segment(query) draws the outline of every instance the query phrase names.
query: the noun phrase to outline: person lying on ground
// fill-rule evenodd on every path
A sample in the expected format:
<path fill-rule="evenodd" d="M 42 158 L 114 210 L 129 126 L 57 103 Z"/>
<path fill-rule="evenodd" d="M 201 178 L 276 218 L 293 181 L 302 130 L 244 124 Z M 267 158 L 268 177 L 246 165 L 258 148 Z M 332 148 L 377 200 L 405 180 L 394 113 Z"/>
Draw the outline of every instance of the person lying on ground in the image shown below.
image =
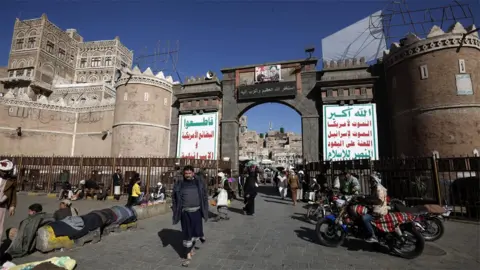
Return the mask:
<path fill-rule="evenodd" d="M 78 214 L 78 210 L 72 206 L 72 205 L 71 201 L 67 200 L 62 200 L 59 205 L 59 209 L 55 211 L 53 216 L 56 221 L 62 220 L 67 217 L 70 216 L 77 216 Z"/>

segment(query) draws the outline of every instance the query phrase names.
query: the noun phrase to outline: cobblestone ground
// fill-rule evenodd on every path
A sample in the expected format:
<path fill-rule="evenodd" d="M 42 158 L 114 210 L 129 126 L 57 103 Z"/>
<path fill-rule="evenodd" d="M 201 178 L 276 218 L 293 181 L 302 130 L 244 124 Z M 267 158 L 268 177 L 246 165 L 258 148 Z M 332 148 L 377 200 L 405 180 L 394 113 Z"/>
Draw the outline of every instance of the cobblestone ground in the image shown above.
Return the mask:
<path fill-rule="evenodd" d="M 443 238 L 437 242 L 427 244 L 423 255 L 415 260 L 406 260 L 372 250 L 369 245 L 352 239 L 344 246 L 337 248 L 327 248 L 316 243 L 313 225 L 303 221 L 302 217 L 305 212 L 301 205 L 293 207 L 289 201 L 282 201 L 275 195 L 260 194 L 256 201 L 256 217 L 243 216 L 240 210 L 242 206 L 240 202 L 233 201 L 230 214 L 231 220 L 224 222 L 209 222 L 205 224 L 206 243 L 199 247 L 189 269 L 235 269 L 366 269 L 479 269 L 480 228 L 478 225 L 453 222 L 446 222 L 446 232 Z M 39 260 L 54 256 L 67 255 L 77 260 L 79 269 L 182 269 L 179 254 L 181 250 L 181 238 L 179 226 L 171 226 L 171 216 L 167 215 L 141 221 L 137 230 L 106 236 L 100 243 L 89 245 L 70 251 L 47 254 L 35 253 L 17 262 L 25 262 Z M 82 210 L 91 207 L 100 208 L 97 202 L 78 202 L 77 206 Z M 51 200 L 46 198 L 41 201 Z"/>

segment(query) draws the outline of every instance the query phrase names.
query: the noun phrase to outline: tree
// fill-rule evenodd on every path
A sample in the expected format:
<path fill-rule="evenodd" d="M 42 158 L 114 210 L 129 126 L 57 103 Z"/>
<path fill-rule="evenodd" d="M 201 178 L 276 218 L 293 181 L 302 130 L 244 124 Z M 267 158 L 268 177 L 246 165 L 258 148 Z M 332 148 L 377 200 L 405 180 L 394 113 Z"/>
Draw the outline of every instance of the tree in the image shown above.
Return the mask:
<path fill-rule="evenodd" d="M 260 133 L 259 136 L 262 140 L 264 138 L 264 134 L 262 133 Z"/>
<path fill-rule="evenodd" d="M 284 128 L 282 126 L 280 129 L 280 133 L 284 134 L 282 133 L 284 133 Z"/>

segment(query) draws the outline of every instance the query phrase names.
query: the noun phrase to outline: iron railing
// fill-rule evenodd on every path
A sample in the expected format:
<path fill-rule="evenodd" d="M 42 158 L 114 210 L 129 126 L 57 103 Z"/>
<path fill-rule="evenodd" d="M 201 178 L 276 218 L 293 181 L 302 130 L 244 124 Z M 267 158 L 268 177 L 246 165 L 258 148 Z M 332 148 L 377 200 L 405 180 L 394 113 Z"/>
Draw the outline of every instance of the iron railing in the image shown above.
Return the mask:
<path fill-rule="evenodd" d="M 324 183 L 331 186 L 337 176 L 342 177 L 343 171 L 348 171 L 359 179 L 363 192 L 368 193 L 370 188 L 369 181 L 370 176 L 373 171 L 380 173 L 383 185 L 387 188 L 390 197 L 406 201 L 410 205 L 430 203 L 453 206 L 452 217 L 480 220 L 480 157 L 437 158 L 431 157 L 421 157 L 419 158 L 395 158 L 376 160 L 325 161 L 306 164 L 307 178 L 315 177 L 319 183 Z"/>
<path fill-rule="evenodd" d="M 43 156 L 0 156 L 1 160 L 7 158 L 13 161 L 16 166 L 17 174 L 17 191 L 42 192 L 57 192 L 61 187 L 61 183 L 67 179 L 74 187 L 82 180 L 92 179 L 105 186 L 107 190 L 113 191 L 113 174 L 119 168 L 124 178 L 124 189 L 129 178 L 138 172 L 142 181 L 142 187 L 146 192 L 155 187 L 158 182 L 163 183 L 167 189 L 172 189 L 174 178 L 178 173 L 178 169 L 188 165 L 194 166 L 196 172 L 202 170 L 206 177 L 204 178 L 210 188 L 216 185 L 215 177 L 219 171 L 229 172 L 230 168 L 230 162 L 217 160 L 200 160 L 169 158 L 119 157 L 121 158 L 107 157 L 67 157 L 53 156 L 49 157 Z"/>

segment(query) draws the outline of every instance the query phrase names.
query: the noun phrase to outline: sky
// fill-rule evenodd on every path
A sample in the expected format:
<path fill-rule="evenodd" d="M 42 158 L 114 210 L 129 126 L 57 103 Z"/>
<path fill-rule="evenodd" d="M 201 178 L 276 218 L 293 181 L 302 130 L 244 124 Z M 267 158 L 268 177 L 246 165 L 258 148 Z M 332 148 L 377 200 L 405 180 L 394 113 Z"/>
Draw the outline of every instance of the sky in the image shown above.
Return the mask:
<path fill-rule="evenodd" d="M 169 40 L 171 44 L 170 50 L 176 50 L 174 45 L 178 40 L 179 48 L 177 55 L 176 68 L 182 80 L 191 76 L 202 76 L 210 69 L 219 75 L 222 68 L 305 58 L 304 48 L 313 45 L 316 49 L 314 56 L 321 59 L 321 39 L 379 10 L 386 8 L 391 1 L 378 0 L 186 0 L 3 0 L 0 11 L 0 66 L 7 66 L 15 18 L 28 19 L 40 17 L 42 13 L 46 13 L 50 21 L 63 29 L 74 28 L 88 41 L 97 40 L 108 40 L 119 36 L 122 43 L 134 52 L 134 57 L 151 54 L 166 49 Z M 274 129 L 284 127 L 286 131 L 301 132 L 301 119 L 299 114 L 292 109 L 280 104 L 268 103 L 254 107 L 247 112 L 249 129 L 265 132 L 268 128 L 268 123 L 273 121 Z M 151 65 L 152 69 L 164 69 L 165 73 L 173 75 L 178 80 L 171 61 L 167 63 L 159 59 L 138 60 L 141 70 Z M 410 10 L 434 6 L 440 6 L 453 1 L 439 0 L 408 0 Z M 473 13 L 479 14 L 478 0 L 462 1 L 471 3 Z"/>

